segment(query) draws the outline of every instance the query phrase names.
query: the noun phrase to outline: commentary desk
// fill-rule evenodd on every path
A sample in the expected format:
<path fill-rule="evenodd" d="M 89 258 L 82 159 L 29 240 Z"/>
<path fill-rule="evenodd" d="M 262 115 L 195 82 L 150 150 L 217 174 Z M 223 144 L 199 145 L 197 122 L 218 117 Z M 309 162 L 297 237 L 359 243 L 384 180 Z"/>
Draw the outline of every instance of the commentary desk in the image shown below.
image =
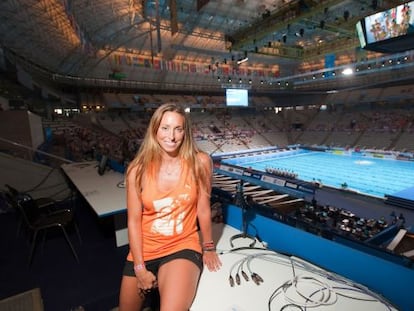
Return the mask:
<path fill-rule="evenodd" d="M 319 267 L 299 258 L 278 253 L 267 249 L 258 240 L 255 245 L 256 249 L 248 247 L 252 240 L 245 238 L 233 239 L 233 249 L 230 244 L 230 238 L 241 232 L 230 226 L 216 223 L 213 227 L 214 239 L 217 243 L 217 251 L 223 264 L 220 270 L 216 272 L 209 272 L 206 267 L 202 274 L 196 296 L 190 311 L 268 311 L 290 310 L 343 311 L 358 310 L 371 311 L 386 310 L 393 311 L 397 309 L 381 297 L 365 287 Z M 251 273 L 255 273 L 264 280 L 257 285 L 251 278 Z M 242 275 L 242 270 L 248 275 L 248 281 Z M 241 283 L 237 284 L 237 273 Z M 232 277 L 234 285 L 229 285 Z"/>
<path fill-rule="evenodd" d="M 267 249 L 258 240 L 252 249 L 248 247 L 252 241 L 248 238 L 238 238 L 233 240 L 233 248 L 230 243 L 231 238 L 241 231 L 227 224 L 213 224 L 213 238 L 217 245 L 217 251 L 223 264 L 220 270 L 216 272 L 209 272 L 206 267 L 202 274 L 195 299 L 189 311 L 224 311 L 309 310 L 338 311 L 361 310 L 367 311 L 388 310 L 393 311 L 398 310 L 380 296 L 374 293 L 365 287 L 314 265 L 299 258 L 285 255 Z M 66 164 L 62 165 L 62 169 L 99 217 L 114 216 L 116 244 L 120 246 L 128 244 L 126 220 L 126 195 L 124 186 L 124 175 L 116 171 L 108 170 L 101 177 L 97 171 L 97 161 Z M 257 285 L 252 279 L 252 273 L 256 273 L 263 281 Z M 244 271 L 247 276 L 247 281 L 243 275 Z M 233 287 L 230 283 L 232 278 Z"/>
<path fill-rule="evenodd" d="M 64 164 L 61 166 L 64 172 L 80 193 L 86 200 L 95 212 L 98 217 L 105 217 L 112 216 L 114 220 L 116 242 L 117 246 L 122 246 L 128 244 L 126 218 L 126 192 L 124 186 L 124 175 L 114 170 L 106 170 L 103 175 L 99 175 L 97 170 L 98 161 L 91 161 L 89 162 L 83 162 Z"/>

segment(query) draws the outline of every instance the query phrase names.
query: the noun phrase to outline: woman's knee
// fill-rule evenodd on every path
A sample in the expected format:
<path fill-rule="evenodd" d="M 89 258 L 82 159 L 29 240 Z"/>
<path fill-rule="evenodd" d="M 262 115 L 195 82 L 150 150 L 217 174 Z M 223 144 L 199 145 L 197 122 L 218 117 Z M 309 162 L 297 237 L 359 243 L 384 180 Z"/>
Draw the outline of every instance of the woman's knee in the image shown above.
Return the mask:
<path fill-rule="evenodd" d="M 119 311 L 136 311 L 140 310 L 143 304 L 144 298 L 140 296 L 137 286 L 137 283 L 135 277 L 123 276 L 121 283 L 120 293 L 119 298 Z"/>
<path fill-rule="evenodd" d="M 189 309 L 194 299 L 200 275 L 200 269 L 192 262 L 186 259 L 175 259 L 161 266 L 158 275 L 158 282 L 161 299 L 161 311 L 185 311 Z"/>

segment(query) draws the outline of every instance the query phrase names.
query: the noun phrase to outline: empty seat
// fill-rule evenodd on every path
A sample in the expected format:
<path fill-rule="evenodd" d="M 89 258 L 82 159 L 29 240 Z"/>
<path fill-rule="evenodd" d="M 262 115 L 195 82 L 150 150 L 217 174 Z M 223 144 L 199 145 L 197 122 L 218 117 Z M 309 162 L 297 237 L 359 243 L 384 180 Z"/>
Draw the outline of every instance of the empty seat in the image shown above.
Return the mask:
<path fill-rule="evenodd" d="M 46 238 L 47 231 L 54 228 L 62 232 L 77 262 L 79 262 L 78 256 L 68 234 L 68 228 L 72 226 L 75 230 L 81 243 L 82 241 L 78 227 L 74 219 L 74 210 L 63 208 L 58 209 L 52 204 L 53 200 L 51 198 L 48 203 L 40 207 L 39 202 L 44 203 L 48 201 L 46 198 L 40 201 L 32 198 L 29 194 L 21 193 L 9 186 L 8 185 L 9 192 L 7 197 L 11 204 L 18 212 L 21 218 L 21 223 L 29 232 L 31 237 L 30 246 L 30 252 L 28 261 L 31 265 L 39 233 L 43 233 Z"/>

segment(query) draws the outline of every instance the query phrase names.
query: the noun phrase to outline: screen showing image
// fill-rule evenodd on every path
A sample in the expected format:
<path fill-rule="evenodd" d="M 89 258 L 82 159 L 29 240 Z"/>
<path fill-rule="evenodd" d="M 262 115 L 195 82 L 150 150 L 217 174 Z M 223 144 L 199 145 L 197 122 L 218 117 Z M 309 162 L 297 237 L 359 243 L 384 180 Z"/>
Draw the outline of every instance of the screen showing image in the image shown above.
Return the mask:
<path fill-rule="evenodd" d="M 238 106 L 247 107 L 248 105 L 248 90 L 246 89 L 226 89 L 226 105 L 229 106 Z"/>
<path fill-rule="evenodd" d="M 414 33 L 414 16 L 413 18 L 414 1 L 400 5 L 394 8 L 368 16 L 365 19 L 366 38 L 367 44 L 369 44 L 406 35 L 410 33 Z"/>

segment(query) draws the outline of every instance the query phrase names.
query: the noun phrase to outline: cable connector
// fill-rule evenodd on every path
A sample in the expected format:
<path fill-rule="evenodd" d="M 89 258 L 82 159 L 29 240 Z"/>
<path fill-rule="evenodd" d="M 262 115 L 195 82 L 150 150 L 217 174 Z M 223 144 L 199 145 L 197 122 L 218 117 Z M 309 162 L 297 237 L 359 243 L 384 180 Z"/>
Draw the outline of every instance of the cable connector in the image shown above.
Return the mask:
<path fill-rule="evenodd" d="M 251 276 L 252 279 L 256 285 L 260 285 L 263 281 L 263 279 L 256 273 L 252 273 Z"/>
<path fill-rule="evenodd" d="M 232 276 L 230 274 L 229 278 L 229 282 L 231 287 L 234 287 L 235 283 L 234 285 L 234 280 Z"/>
<path fill-rule="evenodd" d="M 249 281 L 249 278 L 246 272 L 242 270 L 241 273 L 243 277 L 245 280 L 245 281 Z"/>
<path fill-rule="evenodd" d="M 241 284 L 241 280 L 239 275 L 238 272 L 235 276 L 236 284 L 239 285 Z"/>

